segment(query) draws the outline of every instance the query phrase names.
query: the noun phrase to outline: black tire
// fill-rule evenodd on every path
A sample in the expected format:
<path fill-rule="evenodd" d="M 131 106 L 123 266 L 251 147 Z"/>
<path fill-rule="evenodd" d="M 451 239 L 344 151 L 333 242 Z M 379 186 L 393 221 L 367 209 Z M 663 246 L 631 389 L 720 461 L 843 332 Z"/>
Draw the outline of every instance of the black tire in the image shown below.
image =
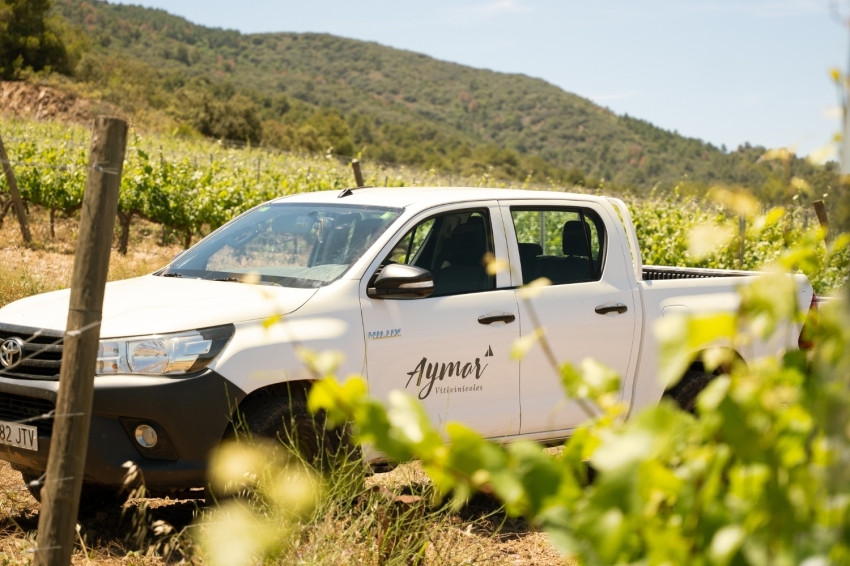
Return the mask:
<path fill-rule="evenodd" d="M 295 453 L 302 462 L 325 474 L 344 465 L 349 466 L 348 471 L 354 471 L 355 466 L 351 466 L 359 457 L 359 452 L 351 446 L 346 428 L 331 430 L 325 428 L 323 415 L 310 415 L 305 399 L 276 396 L 251 398 L 243 403 L 224 437 L 224 441 L 248 441 L 266 439 L 273 441 L 274 445 L 289 453 Z M 220 494 L 209 485 L 205 488 L 205 499 L 208 505 L 231 498 L 233 494 Z M 286 461 L 270 453 L 268 461 Z M 365 469 L 358 469 L 357 476 L 365 476 Z"/>
<path fill-rule="evenodd" d="M 24 472 L 20 472 L 24 483 L 27 489 L 33 498 L 40 503 L 41 501 L 41 481 L 42 477 L 40 475 Z"/>
<path fill-rule="evenodd" d="M 123 496 L 120 489 L 100 485 L 88 484 L 83 483 L 79 505 L 79 509 L 80 513 L 86 513 L 92 511 L 99 511 L 106 507 L 119 507 L 126 502 L 127 497 Z M 36 501 L 41 502 L 41 490 L 43 478 L 43 474 L 22 471 L 20 472 L 27 489 Z"/>
<path fill-rule="evenodd" d="M 237 438 L 247 432 L 251 437 L 267 438 L 279 443 L 288 450 L 297 454 L 306 463 L 321 471 L 328 469 L 348 448 L 345 430 L 326 430 L 323 415 L 311 415 L 307 409 L 306 400 L 271 396 L 251 399 L 240 406 L 236 426 L 230 430 Z"/>
<path fill-rule="evenodd" d="M 698 370 L 689 370 L 677 384 L 671 389 L 665 392 L 664 396 L 674 400 L 682 410 L 693 413 L 695 412 L 696 401 L 699 394 L 716 375 Z"/>

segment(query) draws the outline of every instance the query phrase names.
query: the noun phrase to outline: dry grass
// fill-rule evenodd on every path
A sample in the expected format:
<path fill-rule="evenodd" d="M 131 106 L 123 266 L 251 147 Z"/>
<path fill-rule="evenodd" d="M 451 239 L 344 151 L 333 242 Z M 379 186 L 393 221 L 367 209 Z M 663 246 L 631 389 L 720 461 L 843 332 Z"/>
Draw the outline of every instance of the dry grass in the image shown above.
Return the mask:
<path fill-rule="evenodd" d="M 198 528 L 195 522 L 201 510 L 197 501 L 162 499 L 131 500 L 123 510 L 116 506 L 81 510 L 79 522 L 81 529 L 73 564 L 119 565 L 151 565 L 204 562 L 192 535 Z M 573 563 L 557 554 L 544 533 L 534 530 L 524 520 L 507 518 L 496 501 L 478 495 L 457 511 L 428 506 L 415 521 L 403 516 L 395 522 L 396 528 L 417 531 L 428 541 L 423 563 L 437 565 L 463 564 L 560 565 Z M 430 483 L 418 462 L 403 464 L 391 472 L 370 476 L 356 504 L 340 502 L 328 496 L 310 521 L 296 530 L 269 562 L 277 564 L 378 564 L 377 532 L 384 500 L 370 494 L 427 494 Z M 36 244 L 23 246 L 14 216 L 8 215 L 0 227 L 0 306 L 29 295 L 69 286 L 78 218 L 57 218 L 51 238 L 47 212 L 34 207 L 30 211 L 31 228 Z M 0 565 L 31 564 L 40 505 L 29 495 L 18 473 L 0 461 Z M 111 253 L 109 280 L 138 276 L 157 270 L 182 250 L 175 241 L 162 246 L 160 227 L 142 222 L 134 223 L 128 256 Z M 159 520 L 173 527 L 172 533 L 156 534 L 151 527 Z M 403 551 L 386 563 L 409 563 Z"/>
<path fill-rule="evenodd" d="M 79 219 L 75 216 L 68 218 L 56 217 L 54 229 L 55 236 L 51 238 L 48 211 L 32 205 L 29 217 L 34 244 L 28 247 L 23 244 L 14 214 L 8 213 L 0 228 L 0 306 L 27 296 L 68 287 L 72 272 L 74 247 Z M 139 276 L 150 273 L 163 266 L 182 250 L 181 246 L 171 242 L 161 246 L 161 230 L 158 226 L 142 221 L 136 221 L 133 226 L 128 254 L 124 257 L 113 250 L 110 259 L 109 280 L 116 280 Z"/>
<path fill-rule="evenodd" d="M 198 502 L 187 500 L 150 499 L 130 501 L 124 510 L 114 506 L 82 510 L 80 517 L 81 535 L 72 561 L 74 565 L 94 564 L 98 566 L 127 565 L 154 565 L 184 563 L 204 564 L 203 559 L 192 537 L 195 518 L 203 511 Z M 400 518 L 398 528 L 414 528 L 424 533 L 428 543 L 423 565 L 472 564 L 570 566 L 573 562 L 558 555 L 545 534 L 530 528 L 524 520 L 508 520 L 501 512 L 497 503 L 485 497 L 477 496 L 456 513 L 440 508 L 428 508 L 422 520 Z M 375 503 L 379 499 L 371 499 L 367 503 L 351 506 L 328 502 L 316 520 L 290 537 L 286 549 L 269 560 L 272 564 L 378 564 L 377 525 L 379 512 Z M 27 564 L 31 562 L 38 519 L 39 505 L 26 491 L 19 475 L 4 462 L 0 464 L 0 564 Z M 418 463 L 408 463 L 390 472 L 373 476 L 367 483 L 394 485 L 401 493 L 415 492 L 422 487 L 414 478 L 425 477 Z M 146 507 L 143 518 L 147 526 L 161 520 L 173 526 L 177 535 L 158 536 L 148 531 L 141 541 L 136 538 L 137 528 L 134 524 L 142 504 Z M 404 555 L 390 558 L 389 564 L 405 564 Z"/>

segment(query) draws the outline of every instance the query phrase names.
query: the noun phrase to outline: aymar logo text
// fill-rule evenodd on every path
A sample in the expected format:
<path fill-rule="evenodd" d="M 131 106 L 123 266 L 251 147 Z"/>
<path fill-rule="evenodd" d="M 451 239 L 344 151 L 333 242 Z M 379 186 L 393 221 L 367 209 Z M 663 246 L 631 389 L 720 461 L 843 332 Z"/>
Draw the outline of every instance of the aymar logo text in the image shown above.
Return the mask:
<path fill-rule="evenodd" d="M 409 387 L 415 376 L 415 386 L 420 388 L 418 397 L 423 400 L 429 396 L 437 380 L 442 381 L 446 376 L 451 377 L 455 376 L 464 379 L 473 375 L 476 380 L 480 379 L 488 365 L 481 366 L 480 359 L 476 358 L 474 363 L 467 363 L 462 365 L 460 361 L 449 363 L 428 363 L 427 358 L 422 358 L 413 371 L 406 373 L 409 377 L 405 388 Z M 426 380 L 423 385 L 423 376 Z"/>

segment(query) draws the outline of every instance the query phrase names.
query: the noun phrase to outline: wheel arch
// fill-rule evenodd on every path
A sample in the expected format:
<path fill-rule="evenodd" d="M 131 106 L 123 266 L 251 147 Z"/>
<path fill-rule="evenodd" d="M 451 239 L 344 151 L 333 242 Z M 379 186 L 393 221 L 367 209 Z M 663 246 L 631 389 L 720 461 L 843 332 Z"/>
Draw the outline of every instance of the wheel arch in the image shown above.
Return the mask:
<path fill-rule="evenodd" d="M 693 412 L 695 408 L 696 399 L 718 376 L 730 373 L 735 366 L 742 363 L 746 364 L 744 358 L 732 348 L 724 348 L 727 352 L 726 361 L 722 363 L 712 371 L 707 371 L 702 355 L 705 351 L 699 352 L 679 380 L 674 385 L 668 385 L 663 394 L 663 398 L 671 398 L 677 402 L 682 409 Z"/>
<path fill-rule="evenodd" d="M 727 347 L 720 348 L 727 353 L 728 361 L 723 362 L 716 368 L 712 372 L 708 372 L 703 361 L 703 356 L 708 350 L 706 349 L 698 351 L 694 356 L 693 360 L 680 377 L 680 380 L 686 374 L 691 371 L 696 371 L 709 373 L 716 377 L 721 375 L 730 373 L 735 365 L 742 364 L 747 365 L 745 358 L 733 348 Z M 664 391 L 666 393 L 676 386 L 668 384 Z"/>
<path fill-rule="evenodd" d="M 240 407 L 244 406 L 247 402 L 260 397 L 277 397 L 295 399 L 306 401 L 310 390 L 317 380 L 296 380 L 265 385 L 253 391 L 243 398 L 232 410 L 231 420 L 237 415 Z"/>

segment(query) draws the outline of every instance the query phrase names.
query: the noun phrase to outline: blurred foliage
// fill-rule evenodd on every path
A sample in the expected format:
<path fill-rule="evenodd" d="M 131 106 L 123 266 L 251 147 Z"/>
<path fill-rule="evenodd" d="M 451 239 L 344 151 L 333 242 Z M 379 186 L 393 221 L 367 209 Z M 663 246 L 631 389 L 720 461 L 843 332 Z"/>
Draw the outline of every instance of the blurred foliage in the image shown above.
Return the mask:
<path fill-rule="evenodd" d="M 43 71 L 54 71 L 67 74 L 71 69 L 69 57 L 61 35 L 60 25 L 48 15 L 51 5 L 51 0 L 0 0 L 0 79 L 19 78 L 24 72 Z"/>
<path fill-rule="evenodd" d="M 809 352 L 791 351 L 745 363 L 735 362 L 712 346 L 720 339 L 741 347 L 757 339 L 767 339 L 782 324 L 802 321 L 792 280 L 780 272 L 742 288 L 739 314 L 663 320 L 678 327 L 663 331 L 661 369 L 680 375 L 699 351 L 706 351 L 701 363 L 719 374 L 699 396 L 696 414 L 684 412 L 667 399 L 627 419 L 619 397 L 619 376 L 589 359 L 576 368 L 566 363 L 557 368 L 568 397 L 594 407 L 595 417 L 574 432 L 558 458 L 551 458 L 535 443 L 519 441 L 506 446 L 494 444 L 458 422 L 445 425 L 446 445 L 418 401 L 400 391 L 391 392 L 386 406 L 368 397 L 364 381 L 326 378 L 313 387 L 309 398 L 311 409 L 325 411 L 331 424 L 352 423 L 355 435 L 397 461 L 419 459 L 434 483 L 438 496 L 450 496 L 457 505 L 479 490 L 499 498 L 511 515 L 524 516 L 545 530 L 559 549 L 582 564 L 753 564 L 850 564 L 850 311 L 843 297 L 821 308 L 817 326 L 808 327 L 815 347 Z M 788 251 L 779 261 L 786 265 L 820 252 L 812 247 L 822 242 L 816 234 Z"/>
<path fill-rule="evenodd" d="M 498 546 L 498 530 L 504 523 L 490 511 L 482 511 L 480 515 L 454 513 L 445 506 L 429 506 L 431 487 L 419 477 L 403 475 L 404 467 L 393 472 L 396 481 L 376 482 L 374 477 L 364 483 L 362 461 L 344 452 L 339 455 L 347 464 L 319 473 L 300 458 L 297 451 L 284 449 L 283 444 L 266 439 L 246 437 L 222 445 L 213 456 L 210 475 L 217 492 L 226 495 L 199 512 L 189 533 L 198 544 L 203 563 L 215 566 L 245 566 L 262 564 L 508 564 Z"/>

